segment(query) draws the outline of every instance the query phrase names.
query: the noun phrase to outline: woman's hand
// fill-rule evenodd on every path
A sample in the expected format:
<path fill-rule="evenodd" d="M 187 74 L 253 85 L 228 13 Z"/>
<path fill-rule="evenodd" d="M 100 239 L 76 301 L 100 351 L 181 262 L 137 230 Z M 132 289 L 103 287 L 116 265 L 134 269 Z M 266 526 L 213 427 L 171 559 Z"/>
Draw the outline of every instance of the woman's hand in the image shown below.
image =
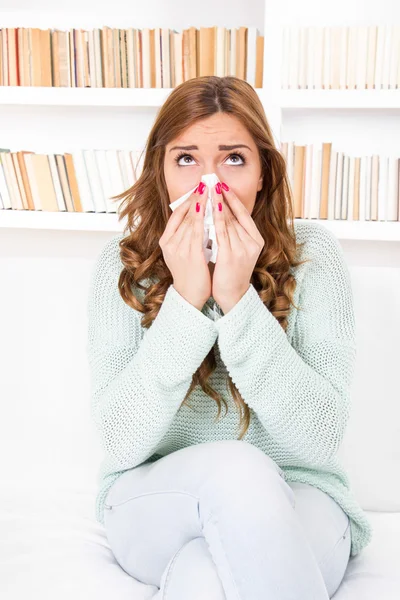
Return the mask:
<path fill-rule="evenodd" d="M 196 189 L 170 216 L 165 229 L 159 241 L 165 261 L 173 277 L 173 285 L 180 295 L 201 311 L 205 303 L 211 295 L 211 279 L 210 272 L 205 259 L 202 246 L 203 240 L 204 216 L 207 196 L 204 192 L 205 184 L 200 181 Z M 199 212 L 196 211 L 196 203 L 199 203 Z M 200 187 L 203 193 L 198 193 Z"/>
<path fill-rule="evenodd" d="M 233 191 L 224 189 L 220 183 L 221 195 L 215 190 L 218 185 L 212 188 L 214 219 L 218 248 L 217 258 L 214 269 L 212 283 L 212 296 L 222 309 L 225 315 L 239 301 L 249 288 L 251 277 L 256 263 L 265 242 L 247 209 L 237 197 Z M 222 203 L 222 212 L 218 208 L 218 203 Z"/>

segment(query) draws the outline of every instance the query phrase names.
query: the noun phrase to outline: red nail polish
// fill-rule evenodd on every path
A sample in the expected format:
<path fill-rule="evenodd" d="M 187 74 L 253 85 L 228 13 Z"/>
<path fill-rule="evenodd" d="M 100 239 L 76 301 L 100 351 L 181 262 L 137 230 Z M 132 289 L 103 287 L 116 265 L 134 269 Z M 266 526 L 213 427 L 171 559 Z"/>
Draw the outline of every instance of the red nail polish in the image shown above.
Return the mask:
<path fill-rule="evenodd" d="M 222 204 L 220 201 L 218 204 L 219 211 L 222 211 Z"/>
<path fill-rule="evenodd" d="M 197 193 L 198 192 L 199 186 L 197 186 L 194 191 L 193 193 Z"/>
<path fill-rule="evenodd" d="M 204 190 L 206 186 L 204 182 L 200 182 L 199 187 L 199 193 L 202 194 L 203 194 Z"/>
<path fill-rule="evenodd" d="M 221 188 L 221 184 L 222 183 L 218 182 L 217 183 L 215 186 L 216 191 L 219 195 L 220 194 L 222 193 Z"/>
<path fill-rule="evenodd" d="M 229 187 L 226 183 L 222 182 L 222 184 L 221 184 L 223 189 L 227 191 L 229 191 L 230 188 Z"/>
<path fill-rule="evenodd" d="M 200 210 L 200 203 L 198 202 L 196 202 L 196 212 L 199 212 Z"/>

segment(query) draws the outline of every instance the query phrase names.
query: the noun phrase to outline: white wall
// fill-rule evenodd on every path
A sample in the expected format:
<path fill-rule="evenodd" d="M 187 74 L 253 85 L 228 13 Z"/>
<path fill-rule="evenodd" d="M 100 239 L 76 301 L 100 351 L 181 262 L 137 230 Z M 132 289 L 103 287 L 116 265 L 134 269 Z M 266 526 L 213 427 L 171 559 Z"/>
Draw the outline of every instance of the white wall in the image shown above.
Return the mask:
<path fill-rule="evenodd" d="M 124 23 L 120 27 L 124 26 L 127 18 L 131 22 L 130 27 L 169 27 L 178 29 L 201 25 L 209 27 L 214 25 L 230 27 L 236 27 L 240 25 L 249 25 L 258 26 L 263 32 L 264 14 L 264 0 L 248 0 L 244 3 L 240 0 L 232 0 L 228 3 L 212 0 L 202 0 L 198 3 L 184 0 L 146 0 L 146 2 L 138 3 L 131 0 L 113 0 L 110 12 L 110 3 L 106 0 L 69 0 L 67 5 L 58 5 L 51 0 L 37 0 L 33 3 L 29 0 L 0 0 L 0 11 L 32 11 L 41 18 L 45 18 L 44 12 L 63 15 L 62 23 L 71 22 L 71 27 L 75 27 L 89 18 L 92 23 L 102 21 L 106 16 L 105 26 L 108 22 L 115 23 L 116 28 L 118 22 Z M 53 27 L 57 19 L 53 17 L 48 26 Z"/>

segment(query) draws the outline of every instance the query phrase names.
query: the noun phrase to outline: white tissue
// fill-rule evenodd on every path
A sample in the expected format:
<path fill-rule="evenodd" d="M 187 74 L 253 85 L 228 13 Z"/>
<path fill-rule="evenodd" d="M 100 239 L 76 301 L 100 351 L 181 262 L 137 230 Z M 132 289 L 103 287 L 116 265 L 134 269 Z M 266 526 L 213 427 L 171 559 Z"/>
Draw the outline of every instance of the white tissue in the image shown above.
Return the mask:
<path fill-rule="evenodd" d="M 207 186 L 206 190 L 208 194 L 204 218 L 203 252 L 207 263 L 210 261 L 215 264 L 218 252 L 218 248 L 213 217 L 213 211 L 211 191 L 211 187 L 220 181 L 218 176 L 214 173 L 202 175 L 201 179 Z M 169 205 L 172 210 L 173 211 L 189 197 L 193 193 L 197 186 L 196 186 Z M 207 247 L 209 240 L 211 240 L 211 249 Z"/>

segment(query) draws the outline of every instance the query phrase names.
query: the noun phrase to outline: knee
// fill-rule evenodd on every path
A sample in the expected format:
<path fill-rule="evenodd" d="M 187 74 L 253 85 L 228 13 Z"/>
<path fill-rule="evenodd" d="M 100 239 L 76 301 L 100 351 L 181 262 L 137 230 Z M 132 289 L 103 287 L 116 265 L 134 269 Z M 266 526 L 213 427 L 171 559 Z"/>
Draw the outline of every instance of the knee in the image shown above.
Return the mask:
<path fill-rule="evenodd" d="M 203 600 L 205 597 L 208 600 L 225 600 L 226 598 L 217 569 L 204 536 L 200 536 L 192 539 L 184 544 L 178 552 L 172 557 L 161 578 L 160 585 L 160 596 L 165 597 L 185 598 L 189 597 L 193 600 Z"/>
<path fill-rule="evenodd" d="M 207 453 L 209 459 L 206 482 L 202 486 L 203 512 L 208 501 L 213 512 L 220 506 L 230 506 L 237 516 L 247 514 L 246 510 L 251 502 L 253 518 L 257 520 L 260 515 L 265 515 L 269 510 L 275 515 L 281 512 L 283 516 L 290 504 L 294 509 L 295 501 L 294 493 L 284 480 L 282 469 L 267 455 L 259 448 L 245 441 L 235 440 L 224 440 L 211 443 Z M 283 501 L 285 497 L 290 502 L 286 506 Z"/>
<path fill-rule="evenodd" d="M 239 440 L 219 440 L 210 444 L 211 472 L 222 479 L 225 486 L 231 478 L 234 481 L 239 482 L 244 479 L 257 482 L 261 480 L 265 477 L 284 474 L 282 470 L 271 457 L 267 455 L 260 449 L 247 441 Z"/>

